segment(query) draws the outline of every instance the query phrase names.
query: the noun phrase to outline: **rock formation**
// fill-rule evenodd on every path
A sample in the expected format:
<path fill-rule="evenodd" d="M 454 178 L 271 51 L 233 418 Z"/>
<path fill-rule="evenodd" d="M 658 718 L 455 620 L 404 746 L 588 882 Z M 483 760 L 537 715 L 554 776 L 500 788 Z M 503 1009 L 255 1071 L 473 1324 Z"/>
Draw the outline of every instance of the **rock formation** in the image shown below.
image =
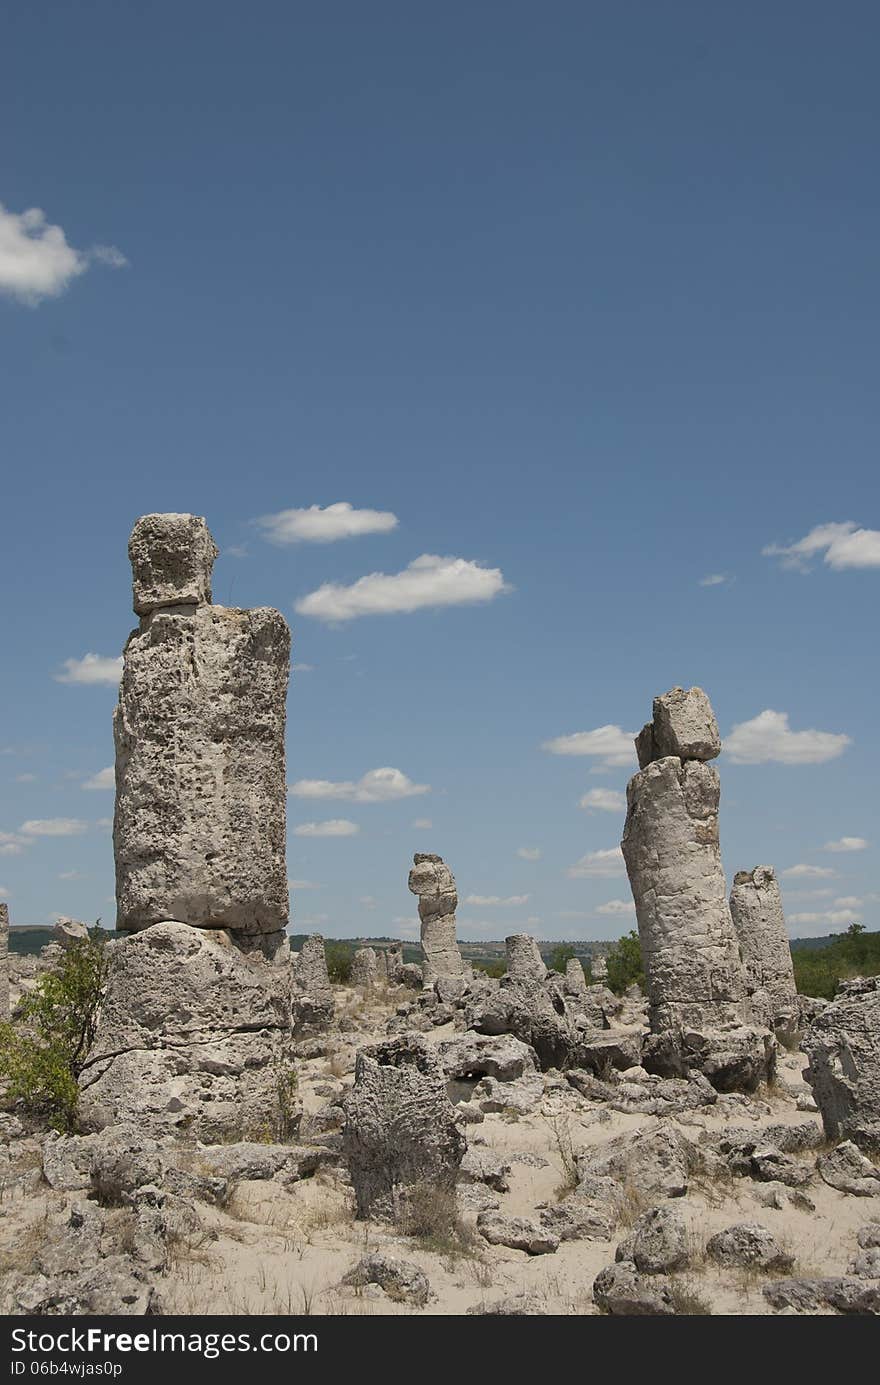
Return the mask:
<path fill-rule="evenodd" d="M 273 935 L 281 942 L 289 915 L 285 856 L 285 701 L 289 670 L 290 634 L 283 616 L 269 608 L 242 610 L 211 605 L 210 571 L 217 551 L 204 519 L 189 514 L 146 515 L 135 524 L 128 547 L 133 570 L 134 608 L 142 620 L 126 644 L 118 706 L 114 718 L 117 791 L 114 824 L 118 929 L 129 932 L 168 920 L 244 933 Z"/>
<path fill-rule="evenodd" d="M 850 1140 L 872 1156 L 880 1153 L 880 976 L 841 983 L 834 1000 L 813 1021 L 802 1039 L 802 1047 L 809 1059 L 804 1075 L 811 1086 L 828 1137 L 835 1140 Z"/>
<path fill-rule="evenodd" d="M 335 1009 L 333 992 L 328 973 L 324 940 L 320 934 L 313 934 L 304 940 L 301 951 L 291 957 L 293 989 L 294 1028 L 298 1036 L 326 1031 L 332 1023 Z"/>
<path fill-rule="evenodd" d="M 784 1037 L 793 1039 L 798 1023 L 799 1006 L 790 947 L 785 922 L 781 895 L 773 867 L 759 866 L 751 870 L 736 873 L 730 897 L 730 909 L 745 972 L 746 984 L 756 1016 Z"/>
<path fill-rule="evenodd" d="M 670 1075 L 690 1066 L 701 1066 L 718 1086 L 754 1086 L 766 1073 L 774 1049 L 757 1030 L 747 1029 L 754 1017 L 748 1002 L 746 980 L 727 897 L 719 847 L 718 814 L 720 787 L 717 771 L 705 762 L 720 753 L 720 736 L 709 701 L 702 689 L 675 689 L 654 700 L 654 717 L 636 739 L 640 768 L 627 787 L 627 814 L 622 849 L 634 897 L 648 994 L 651 1030 L 665 1038 L 654 1046 L 654 1061 Z"/>
<path fill-rule="evenodd" d="M 406 1189 L 421 1185 L 433 1190 L 452 1189 L 466 1146 L 447 1093 L 445 1076 L 437 1054 L 420 1035 L 410 1034 L 357 1052 L 354 1085 L 347 1098 L 343 1148 L 355 1192 L 358 1218 L 396 1216 Z"/>
<path fill-rule="evenodd" d="M 62 916 L 57 919 L 53 929 L 53 941 L 65 950 L 77 943 L 85 942 L 89 935 L 87 925 L 83 922 Z"/>
<path fill-rule="evenodd" d="M 164 921 L 115 944 L 97 1032 L 80 1079 L 79 1117 L 83 1128 L 92 1131 L 127 1121 L 150 1134 L 182 1133 L 206 1141 L 240 1138 L 287 1138 L 295 1121 L 290 1012 L 289 965 L 268 962 L 257 949 L 245 957 L 226 931 L 210 931 Z"/>
<path fill-rule="evenodd" d="M 603 983 L 607 981 L 608 972 L 606 959 L 604 954 L 598 953 L 594 953 L 591 959 L 591 972 L 594 983 Z"/>
<path fill-rule="evenodd" d="M 9 927 L 8 906 L 4 903 L 0 903 L 0 1022 L 8 1020 L 10 1015 L 10 988 L 8 947 Z"/>
<path fill-rule="evenodd" d="M 403 948 L 402 944 L 394 944 L 383 951 L 383 959 L 386 977 L 390 984 L 397 983 L 400 971 L 404 964 Z"/>
<path fill-rule="evenodd" d="M 458 903 L 455 881 L 449 868 L 437 854 L 416 853 L 408 881 L 409 890 L 420 898 L 418 906 L 421 925 L 421 941 L 424 955 L 423 978 L 425 986 L 432 986 L 438 976 L 451 975 L 460 976 L 464 969 L 462 959 L 457 947 L 455 911 Z"/>
<path fill-rule="evenodd" d="M 375 950 L 371 947 L 364 947 L 356 950 L 353 957 L 350 978 L 352 984 L 367 987 L 371 987 L 376 984 L 379 974 L 378 958 Z"/>
<path fill-rule="evenodd" d="M 511 980 L 528 980 L 541 981 L 547 976 L 547 968 L 541 956 L 537 943 L 532 936 L 524 934 L 516 934 L 506 937 L 507 973 Z"/>

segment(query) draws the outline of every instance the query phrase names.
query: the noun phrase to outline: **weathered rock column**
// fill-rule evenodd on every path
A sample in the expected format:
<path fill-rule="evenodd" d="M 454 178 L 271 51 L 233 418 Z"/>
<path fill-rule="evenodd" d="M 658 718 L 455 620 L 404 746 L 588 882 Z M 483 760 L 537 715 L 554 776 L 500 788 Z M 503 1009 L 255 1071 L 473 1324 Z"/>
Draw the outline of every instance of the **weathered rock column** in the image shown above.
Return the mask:
<path fill-rule="evenodd" d="M 352 984 L 371 988 L 376 985 L 378 978 L 378 958 L 375 950 L 371 947 L 364 947 L 356 950 L 353 957 L 350 978 Z"/>
<path fill-rule="evenodd" d="M 547 974 L 547 968 L 541 956 L 536 940 L 529 934 L 508 935 L 505 940 L 507 963 L 507 975 L 512 980 L 543 981 Z"/>
<path fill-rule="evenodd" d="M 284 934 L 289 909 L 285 854 L 286 802 L 284 734 L 290 647 L 289 628 L 279 612 L 270 608 L 234 609 L 211 605 L 211 569 L 217 550 L 203 518 L 184 514 L 145 515 L 135 524 L 128 547 L 134 578 L 134 608 L 142 621 L 126 643 L 119 703 L 113 720 L 116 751 L 116 803 L 114 823 L 118 929 L 130 932 L 167 920 L 249 934 Z"/>
<path fill-rule="evenodd" d="M 782 1037 L 793 1037 L 798 1023 L 798 996 L 781 895 L 774 870 L 768 865 L 736 873 L 730 896 L 730 907 L 745 972 L 747 987 L 755 1013 Z"/>
<path fill-rule="evenodd" d="M 710 1072 L 717 1035 L 708 1038 L 705 1031 L 750 1023 L 753 1017 L 748 1002 L 745 976 L 729 907 L 719 845 L 718 815 L 720 787 L 717 771 L 706 762 L 720 753 L 721 741 L 709 700 L 700 688 L 676 689 L 654 700 L 654 717 L 635 741 L 641 767 L 627 787 L 628 812 L 621 845 L 635 902 L 649 1001 L 649 1020 L 653 1033 L 672 1035 L 671 1046 L 691 1048 L 695 1064 Z M 718 1085 L 752 1085 L 764 1075 L 763 1041 L 744 1032 L 729 1045 L 741 1055 L 717 1075 Z"/>
<path fill-rule="evenodd" d="M 293 1003 L 295 1028 L 298 1035 L 317 1033 L 328 1030 L 334 1017 L 335 1003 L 327 966 L 325 944 L 322 935 L 314 934 L 305 938 L 300 952 L 292 955 Z"/>
<path fill-rule="evenodd" d="M 802 1040 L 802 1047 L 809 1060 L 804 1075 L 811 1087 L 821 1114 L 826 1134 L 833 1140 L 851 1140 L 870 1155 L 880 1156 L 880 976 L 842 981 L 834 1000 L 813 1019 Z"/>
<path fill-rule="evenodd" d="M 0 1021 L 7 1021 L 10 1016 L 10 993 L 8 948 L 9 928 L 8 906 L 4 903 L 0 903 Z"/>
<path fill-rule="evenodd" d="M 450 869 L 437 854 L 416 853 L 408 881 L 408 889 L 419 897 L 418 907 L 421 924 L 421 941 L 424 955 L 423 978 L 425 987 L 431 987 L 438 976 L 461 976 L 464 970 L 462 959 L 457 947 L 455 910 L 458 902 L 455 881 Z"/>

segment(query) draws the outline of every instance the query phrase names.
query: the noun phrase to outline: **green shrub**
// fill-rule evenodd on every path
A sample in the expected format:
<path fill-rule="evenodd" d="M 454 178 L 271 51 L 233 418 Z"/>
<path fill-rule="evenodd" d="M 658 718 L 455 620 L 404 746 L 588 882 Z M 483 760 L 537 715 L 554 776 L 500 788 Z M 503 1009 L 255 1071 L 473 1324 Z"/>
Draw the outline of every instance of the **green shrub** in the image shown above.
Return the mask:
<path fill-rule="evenodd" d="M 859 975 L 870 976 L 880 974 L 880 932 L 867 932 L 863 925 L 854 922 L 845 933 L 837 936 L 828 946 L 819 948 L 793 948 L 792 955 L 795 978 L 799 993 L 816 997 L 833 998 L 839 981 Z"/>
<path fill-rule="evenodd" d="M 107 973 L 106 933 L 96 925 L 87 938 L 69 945 L 55 968 L 42 976 L 17 1007 L 15 1023 L 0 1024 L 0 1072 L 6 1103 L 18 1103 L 29 1113 L 46 1119 L 55 1128 L 68 1131 L 74 1129 L 78 1089 L 77 1081 L 95 1034 L 100 1000 Z"/>
<path fill-rule="evenodd" d="M 498 979 L 506 973 L 506 962 L 499 960 L 497 961 L 475 961 L 473 964 L 474 968 L 482 972 L 489 977 Z"/>
<path fill-rule="evenodd" d="M 576 959 L 576 953 L 574 948 L 567 944 L 559 944 L 554 949 L 552 953 L 548 964 L 551 969 L 564 975 L 568 961 Z"/>
<path fill-rule="evenodd" d="M 634 930 L 620 938 L 608 953 L 606 958 L 608 979 L 608 987 L 617 994 L 622 994 L 630 984 L 637 983 L 644 991 L 645 981 L 639 937 L 637 930 Z"/>
<path fill-rule="evenodd" d="M 331 982 L 338 984 L 347 984 L 350 980 L 354 953 L 354 949 L 348 942 L 329 940 L 324 943 L 329 978 Z"/>

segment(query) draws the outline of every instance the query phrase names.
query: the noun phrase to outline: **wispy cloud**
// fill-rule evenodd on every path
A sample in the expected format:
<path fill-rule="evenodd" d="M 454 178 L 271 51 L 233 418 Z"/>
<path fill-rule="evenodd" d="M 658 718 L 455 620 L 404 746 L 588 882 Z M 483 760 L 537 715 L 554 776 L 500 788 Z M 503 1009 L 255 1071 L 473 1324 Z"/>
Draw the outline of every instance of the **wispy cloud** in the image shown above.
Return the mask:
<path fill-rule="evenodd" d="M 605 725 L 589 731 L 584 731 L 558 736 L 542 743 L 542 749 L 556 755 L 595 757 L 604 768 L 627 766 L 635 761 L 634 733 L 626 732 L 616 725 Z"/>
<path fill-rule="evenodd" d="M 865 838 L 856 836 L 844 836 L 837 840 L 826 842 L 821 850 L 833 853 L 848 853 L 857 852 L 867 849 L 869 843 Z"/>
<path fill-rule="evenodd" d="M 289 786 L 288 792 L 296 798 L 344 800 L 365 803 L 383 803 L 424 794 L 430 792 L 430 785 L 413 783 L 401 770 L 391 767 L 384 767 L 366 772 L 359 781 L 300 780 Z"/>
<path fill-rule="evenodd" d="M 483 567 L 477 562 L 454 557 L 442 557 L 424 554 L 398 574 L 372 573 L 347 586 L 336 583 L 327 583 L 295 603 L 297 613 L 332 623 L 337 623 L 367 615 L 409 613 L 422 609 L 486 602 L 511 589 L 500 570 Z"/>
<path fill-rule="evenodd" d="M 113 766 L 109 766 L 99 771 L 84 781 L 82 785 L 83 790 L 110 790 L 115 789 L 115 771 Z"/>
<path fill-rule="evenodd" d="M 567 870 L 566 874 L 571 878 L 585 878 L 589 877 L 608 878 L 620 876 L 626 872 L 622 851 L 619 847 L 598 850 L 586 854 Z"/>
<path fill-rule="evenodd" d="M 598 811 L 618 813 L 626 810 L 626 797 L 624 793 L 602 788 L 597 788 L 588 791 L 579 801 L 579 806 L 588 811 Z"/>
<path fill-rule="evenodd" d="M 631 900 L 613 899 L 597 907 L 597 914 L 608 916 L 614 916 L 635 915 L 635 903 Z"/>
<path fill-rule="evenodd" d="M 483 907 L 499 907 L 508 906 L 512 907 L 521 906 L 527 903 L 531 896 L 527 894 L 502 897 L 495 895 L 486 896 L 473 894 L 466 897 L 465 904 Z"/>
<path fill-rule="evenodd" d="M 38 208 L 32 208 L 18 214 L 8 210 L 0 203 L 0 292 L 30 307 L 36 307 L 45 299 L 59 296 L 96 261 L 115 268 L 125 267 L 127 261 L 120 251 L 113 246 L 97 245 L 85 251 L 78 251 L 68 243 L 63 228 L 48 222 L 44 212 Z"/>
<path fill-rule="evenodd" d="M 312 890 L 322 888 L 321 884 L 305 879 L 289 879 L 287 882 L 289 890 Z"/>
<path fill-rule="evenodd" d="M 799 863 L 782 871 L 782 876 L 789 878 L 809 878 L 816 879 L 833 877 L 837 874 L 832 867 L 822 867 L 805 863 Z"/>
<path fill-rule="evenodd" d="M 698 585 L 705 587 L 714 587 L 722 585 L 729 585 L 735 580 L 732 575 L 720 573 L 714 573 L 706 576 L 700 579 Z"/>
<path fill-rule="evenodd" d="M 318 838 L 323 837 L 349 837 L 359 833 L 360 827 L 353 822 L 343 819 L 334 819 L 317 822 L 309 822 L 300 824 L 293 829 L 293 835 L 300 837 Z"/>
<path fill-rule="evenodd" d="M 791 731 L 787 713 L 766 709 L 750 720 L 734 725 L 732 732 L 723 740 L 724 753 L 736 764 L 753 764 L 774 762 L 792 765 L 823 763 L 837 757 L 852 743 L 850 736 L 815 730 Z"/>
<path fill-rule="evenodd" d="M 267 540 L 277 545 L 286 545 L 305 542 L 326 543 L 363 535 L 389 532 L 397 528 L 399 521 L 394 513 L 368 509 L 355 509 L 350 502 L 338 502 L 325 507 L 314 505 L 307 508 L 292 508 L 261 517 L 255 521 Z"/>
<path fill-rule="evenodd" d="M 64 661 L 65 672 L 53 675 L 58 682 L 74 684 L 99 684 L 118 685 L 123 671 L 123 657 L 105 657 L 94 653 L 87 653 L 80 659 L 71 658 Z"/>
<path fill-rule="evenodd" d="M 32 844 L 29 840 L 17 833 L 0 832 L 0 856 L 11 856 L 21 854 L 25 848 Z"/>
<path fill-rule="evenodd" d="M 800 925 L 822 923 L 834 927 L 846 927 L 855 922 L 859 922 L 862 916 L 860 910 L 847 908 L 818 912 L 804 912 L 790 914 L 788 920 L 789 924 Z"/>
<path fill-rule="evenodd" d="M 32 783 L 37 781 L 37 776 L 32 773 L 26 772 L 15 776 L 15 782 L 20 783 Z"/>
<path fill-rule="evenodd" d="M 518 848 L 516 853 L 519 858 L 531 862 L 537 862 L 541 857 L 542 853 L 540 848 L 536 847 L 528 847 L 522 846 Z"/>
<path fill-rule="evenodd" d="M 64 837 L 80 835 L 88 830 L 88 823 L 80 819 L 60 817 L 58 818 L 28 820 L 21 824 L 19 831 L 26 836 L 35 837 Z"/>
<path fill-rule="evenodd" d="M 433 826 L 432 818 L 416 818 L 412 823 L 412 828 L 418 830 L 431 830 Z"/>
<path fill-rule="evenodd" d="M 814 527 L 804 538 L 788 545 L 770 544 L 762 550 L 763 555 L 780 558 L 782 566 L 808 572 L 812 562 L 822 554 L 824 563 L 833 569 L 874 568 L 880 567 L 880 531 L 863 528 L 851 521 L 828 523 Z"/>

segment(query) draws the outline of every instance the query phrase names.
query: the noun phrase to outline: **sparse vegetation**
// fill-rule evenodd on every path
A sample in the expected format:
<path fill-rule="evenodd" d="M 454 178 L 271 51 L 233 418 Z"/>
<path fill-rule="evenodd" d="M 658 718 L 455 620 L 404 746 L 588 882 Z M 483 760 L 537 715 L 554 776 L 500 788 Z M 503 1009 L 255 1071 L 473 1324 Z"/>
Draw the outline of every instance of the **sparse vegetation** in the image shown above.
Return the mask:
<path fill-rule="evenodd" d="M 346 942 L 335 940 L 325 940 L 325 952 L 329 978 L 332 983 L 339 984 L 346 984 L 350 982 L 354 951 L 352 945 Z"/>
<path fill-rule="evenodd" d="M 639 937 L 637 930 L 632 930 L 618 940 L 608 953 L 606 958 L 608 979 L 608 985 L 618 996 L 634 983 L 645 989 L 645 981 Z"/>
<path fill-rule="evenodd" d="M 33 990 L 20 1001 L 13 1023 L 0 1023 L 0 1080 L 3 1084 L 5 1102 L 47 1121 L 54 1128 L 70 1132 L 75 1126 L 79 1076 L 96 1031 L 99 1005 L 107 973 L 106 935 L 97 923 L 86 938 L 69 945 L 55 968 L 41 976 Z"/>
<path fill-rule="evenodd" d="M 475 961 L 473 964 L 476 970 L 479 970 L 489 977 L 497 979 L 504 975 L 506 971 L 506 962 L 499 960 L 497 961 Z"/>
<path fill-rule="evenodd" d="M 447 1256 L 473 1256 L 477 1243 L 477 1232 L 461 1218 L 454 1190 L 427 1184 L 417 1184 L 408 1189 L 401 1199 L 395 1220 L 400 1234 L 418 1240 L 423 1248 Z"/>

